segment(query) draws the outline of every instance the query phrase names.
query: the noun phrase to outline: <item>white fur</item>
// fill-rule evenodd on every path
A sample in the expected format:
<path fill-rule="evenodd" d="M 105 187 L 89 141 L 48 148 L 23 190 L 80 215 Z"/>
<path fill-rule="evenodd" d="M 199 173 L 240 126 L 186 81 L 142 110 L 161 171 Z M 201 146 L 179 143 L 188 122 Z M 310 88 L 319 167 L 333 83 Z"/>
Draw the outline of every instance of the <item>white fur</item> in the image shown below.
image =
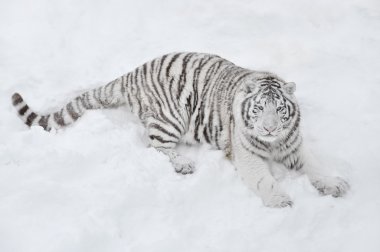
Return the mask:
<path fill-rule="evenodd" d="M 292 206 L 293 203 L 289 196 L 282 190 L 270 171 L 270 163 L 259 156 L 268 157 L 269 160 L 275 160 L 285 153 L 285 155 L 292 153 L 292 149 L 286 149 L 280 152 L 274 151 L 269 154 L 263 151 L 255 150 L 258 156 L 246 150 L 243 146 L 247 144 L 243 134 L 252 134 L 275 147 L 282 137 L 286 136 L 286 131 L 281 129 L 282 124 L 274 112 L 273 107 L 268 110 L 265 110 L 255 125 L 256 130 L 250 130 L 244 127 L 243 119 L 239 117 L 235 117 L 235 127 L 232 138 L 232 150 L 233 162 L 240 176 L 247 186 L 260 196 L 265 206 L 272 207 L 281 207 Z M 327 176 L 322 174 L 317 163 L 310 154 L 305 151 L 302 144 L 298 151 L 289 156 L 288 162 L 295 162 L 298 158 L 304 163 L 304 167 L 299 172 L 305 172 L 313 186 L 323 195 L 331 195 L 335 197 L 343 196 L 349 188 L 349 184 L 341 178 Z M 244 91 L 237 94 L 233 107 L 235 115 L 241 115 L 241 108 L 240 104 L 244 97 Z M 262 129 L 265 122 L 275 129 L 272 137 L 266 137 L 267 132 Z M 288 89 L 293 94 L 295 87 L 293 82 Z M 302 138 L 295 141 L 295 145 L 301 144 Z"/>

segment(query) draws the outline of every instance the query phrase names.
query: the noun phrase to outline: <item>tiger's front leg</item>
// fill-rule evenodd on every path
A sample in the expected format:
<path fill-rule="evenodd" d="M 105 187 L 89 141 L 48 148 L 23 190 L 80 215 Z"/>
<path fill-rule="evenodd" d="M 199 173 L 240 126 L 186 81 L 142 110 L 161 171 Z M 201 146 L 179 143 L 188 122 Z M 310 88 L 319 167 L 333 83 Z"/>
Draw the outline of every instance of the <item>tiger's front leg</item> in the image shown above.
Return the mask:
<path fill-rule="evenodd" d="M 270 172 L 268 163 L 260 157 L 252 153 L 239 144 L 234 146 L 233 163 L 242 179 L 248 187 L 254 191 L 257 195 L 261 197 L 264 205 L 268 207 L 274 207 L 279 208 L 283 207 L 292 206 L 293 202 L 287 194 L 282 191 L 278 183 L 274 178 Z"/>
<path fill-rule="evenodd" d="M 292 162 L 285 160 L 284 164 L 287 168 L 292 169 L 296 168 L 305 173 L 308 177 L 311 183 L 318 191 L 322 195 L 331 195 L 334 197 L 341 197 L 346 194 L 350 186 L 343 178 L 326 175 L 326 172 L 321 169 L 321 166 L 311 153 L 302 146 L 300 146 L 299 151 L 295 152 L 291 160 L 295 160 L 298 162 Z"/>

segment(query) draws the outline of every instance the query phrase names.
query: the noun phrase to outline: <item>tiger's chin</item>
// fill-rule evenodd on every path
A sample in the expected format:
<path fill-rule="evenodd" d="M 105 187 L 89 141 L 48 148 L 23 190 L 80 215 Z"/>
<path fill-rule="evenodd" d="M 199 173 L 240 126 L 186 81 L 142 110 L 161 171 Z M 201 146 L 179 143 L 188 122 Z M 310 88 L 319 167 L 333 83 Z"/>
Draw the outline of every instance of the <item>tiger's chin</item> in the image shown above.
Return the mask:
<path fill-rule="evenodd" d="M 268 142 L 270 143 L 274 142 L 280 138 L 278 136 L 270 135 L 262 135 L 258 137 L 261 141 Z"/>

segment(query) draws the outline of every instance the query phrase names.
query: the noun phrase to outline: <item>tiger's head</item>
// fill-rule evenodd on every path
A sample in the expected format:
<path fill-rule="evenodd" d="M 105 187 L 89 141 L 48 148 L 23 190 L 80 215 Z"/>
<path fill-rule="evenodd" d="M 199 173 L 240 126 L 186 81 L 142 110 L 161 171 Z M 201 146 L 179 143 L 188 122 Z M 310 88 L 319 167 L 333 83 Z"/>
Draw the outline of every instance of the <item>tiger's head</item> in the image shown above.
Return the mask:
<path fill-rule="evenodd" d="M 292 127 L 299 116 L 299 112 L 297 103 L 295 99 L 294 94 L 296 87 L 295 83 L 291 82 L 285 82 L 273 74 L 267 73 L 263 73 L 253 78 L 248 78 L 244 83 L 242 89 L 243 97 L 241 105 L 241 114 L 245 129 L 253 136 L 262 141 L 268 142 L 272 142 L 285 137 L 292 129 Z"/>

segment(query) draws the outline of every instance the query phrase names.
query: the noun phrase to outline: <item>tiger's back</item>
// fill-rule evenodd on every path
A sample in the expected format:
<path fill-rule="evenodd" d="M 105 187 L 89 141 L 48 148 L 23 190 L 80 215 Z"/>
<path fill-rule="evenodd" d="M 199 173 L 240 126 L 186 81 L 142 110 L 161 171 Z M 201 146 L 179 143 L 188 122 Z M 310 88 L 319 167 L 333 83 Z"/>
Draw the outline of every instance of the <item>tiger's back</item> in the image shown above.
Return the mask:
<path fill-rule="evenodd" d="M 236 66 L 232 63 L 216 55 L 193 53 L 173 53 L 153 60 L 144 64 L 133 71 L 121 77 L 124 89 L 122 92 L 129 107 L 141 119 L 148 131 L 153 144 L 157 141 L 168 146 L 175 143 L 179 140 L 192 143 L 197 142 L 207 142 L 220 149 L 224 149 L 228 136 L 228 126 L 230 122 L 232 101 L 240 80 L 252 72 Z M 159 136 L 153 132 L 160 132 Z"/>

